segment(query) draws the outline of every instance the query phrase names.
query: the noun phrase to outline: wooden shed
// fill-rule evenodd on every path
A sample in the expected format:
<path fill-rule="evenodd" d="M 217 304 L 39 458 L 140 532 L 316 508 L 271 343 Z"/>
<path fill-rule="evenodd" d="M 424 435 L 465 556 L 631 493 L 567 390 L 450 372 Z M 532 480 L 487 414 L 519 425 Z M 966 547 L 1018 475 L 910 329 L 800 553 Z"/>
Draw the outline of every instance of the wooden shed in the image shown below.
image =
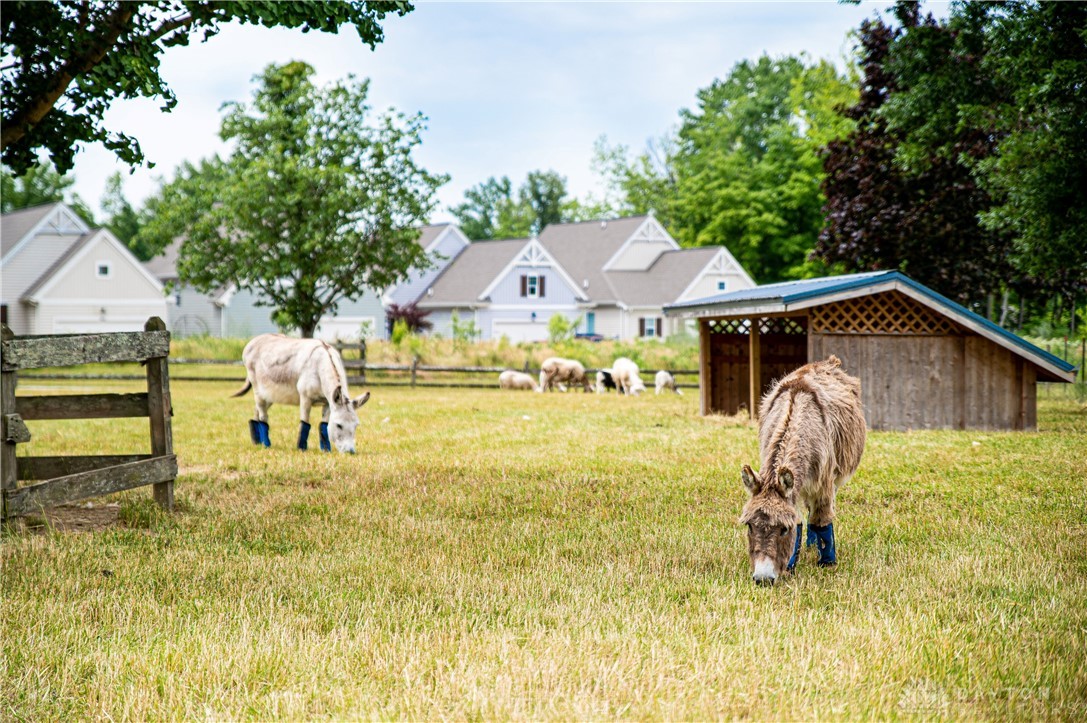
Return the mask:
<path fill-rule="evenodd" d="M 665 307 L 668 316 L 698 319 L 700 336 L 701 413 L 756 413 L 759 399 L 773 380 L 806 363 L 837 354 L 847 372 L 859 378 L 869 428 L 893 430 L 937 428 L 972 429 L 1036 429 L 1036 382 L 1074 382 L 1076 368 L 896 271 L 830 277 L 766 285 Z"/>

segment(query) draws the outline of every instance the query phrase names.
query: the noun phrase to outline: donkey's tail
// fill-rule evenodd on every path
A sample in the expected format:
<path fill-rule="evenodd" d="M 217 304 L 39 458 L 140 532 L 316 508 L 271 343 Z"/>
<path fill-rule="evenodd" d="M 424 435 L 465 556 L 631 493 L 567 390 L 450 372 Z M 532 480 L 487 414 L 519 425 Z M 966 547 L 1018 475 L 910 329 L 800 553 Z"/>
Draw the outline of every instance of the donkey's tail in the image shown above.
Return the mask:
<path fill-rule="evenodd" d="M 237 391 L 230 396 L 232 397 L 240 397 L 246 394 L 252 387 L 251 380 L 247 379 L 244 385 Z"/>

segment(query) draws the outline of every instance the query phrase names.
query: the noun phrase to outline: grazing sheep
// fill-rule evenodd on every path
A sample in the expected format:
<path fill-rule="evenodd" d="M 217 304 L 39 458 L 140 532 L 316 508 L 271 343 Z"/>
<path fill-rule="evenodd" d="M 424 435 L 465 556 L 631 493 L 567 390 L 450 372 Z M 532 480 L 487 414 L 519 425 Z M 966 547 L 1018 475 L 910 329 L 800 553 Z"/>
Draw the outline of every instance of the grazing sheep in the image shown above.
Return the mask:
<path fill-rule="evenodd" d="M 638 395 L 647 390 L 639 375 L 639 370 L 636 364 L 628 358 L 622 357 L 614 361 L 611 369 L 613 378 L 620 393 L 631 395 Z"/>
<path fill-rule="evenodd" d="M 613 390 L 617 389 L 612 373 L 612 370 L 608 369 L 600 369 L 596 375 L 596 384 L 595 391 L 598 393 L 605 393 L 609 390 Z"/>
<path fill-rule="evenodd" d="M 557 386 L 562 387 L 562 383 L 582 386 L 584 392 L 591 392 L 592 388 L 588 379 L 584 366 L 578 361 L 554 357 L 550 357 L 541 364 L 539 392 L 549 391 Z"/>
<path fill-rule="evenodd" d="M 538 391 L 538 386 L 534 378 L 530 375 L 516 371 L 508 370 L 501 373 L 499 377 L 499 385 L 501 389 Z"/>
<path fill-rule="evenodd" d="M 683 394 L 682 390 L 678 388 L 674 376 L 666 370 L 659 370 L 655 376 L 655 391 L 657 396 L 664 390 L 668 389 L 679 395 Z"/>

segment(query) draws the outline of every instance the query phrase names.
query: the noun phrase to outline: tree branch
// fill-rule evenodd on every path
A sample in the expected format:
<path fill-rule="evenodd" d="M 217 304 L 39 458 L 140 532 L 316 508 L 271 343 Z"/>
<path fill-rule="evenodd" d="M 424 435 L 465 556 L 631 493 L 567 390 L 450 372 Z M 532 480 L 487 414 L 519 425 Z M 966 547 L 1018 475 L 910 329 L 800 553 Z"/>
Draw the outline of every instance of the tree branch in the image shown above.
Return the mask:
<path fill-rule="evenodd" d="M 45 84 L 45 89 L 29 101 L 9 119 L 0 133 L 0 151 L 20 140 L 49 113 L 64 94 L 75 77 L 86 72 L 100 63 L 119 38 L 140 6 L 135 3 L 121 2 L 110 14 L 101 37 L 83 52 L 74 56 L 61 66 Z"/>

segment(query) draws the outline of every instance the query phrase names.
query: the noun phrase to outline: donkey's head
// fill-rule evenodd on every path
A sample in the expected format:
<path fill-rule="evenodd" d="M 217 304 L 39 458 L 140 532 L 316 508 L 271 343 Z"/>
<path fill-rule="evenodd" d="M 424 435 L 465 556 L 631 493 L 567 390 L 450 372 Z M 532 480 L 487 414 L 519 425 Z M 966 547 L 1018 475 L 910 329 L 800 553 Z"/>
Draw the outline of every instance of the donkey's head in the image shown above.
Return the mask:
<path fill-rule="evenodd" d="M 800 519 L 795 506 L 793 473 L 788 469 L 764 470 L 760 476 L 745 464 L 742 470 L 742 480 L 750 495 L 739 521 L 748 527 L 748 548 L 753 571 L 753 581 L 762 584 L 773 584 L 786 570 L 794 549 L 797 534 L 796 527 Z"/>
<path fill-rule="evenodd" d="M 371 393 L 367 392 L 353 400 L 338 387 L 329 401 L 329 415 L 328 428 L 330 441 L 339 452 L 352 454 L 356 453 L 355 435 L 359 420 L 356 410 L 368 401 Z"/>

